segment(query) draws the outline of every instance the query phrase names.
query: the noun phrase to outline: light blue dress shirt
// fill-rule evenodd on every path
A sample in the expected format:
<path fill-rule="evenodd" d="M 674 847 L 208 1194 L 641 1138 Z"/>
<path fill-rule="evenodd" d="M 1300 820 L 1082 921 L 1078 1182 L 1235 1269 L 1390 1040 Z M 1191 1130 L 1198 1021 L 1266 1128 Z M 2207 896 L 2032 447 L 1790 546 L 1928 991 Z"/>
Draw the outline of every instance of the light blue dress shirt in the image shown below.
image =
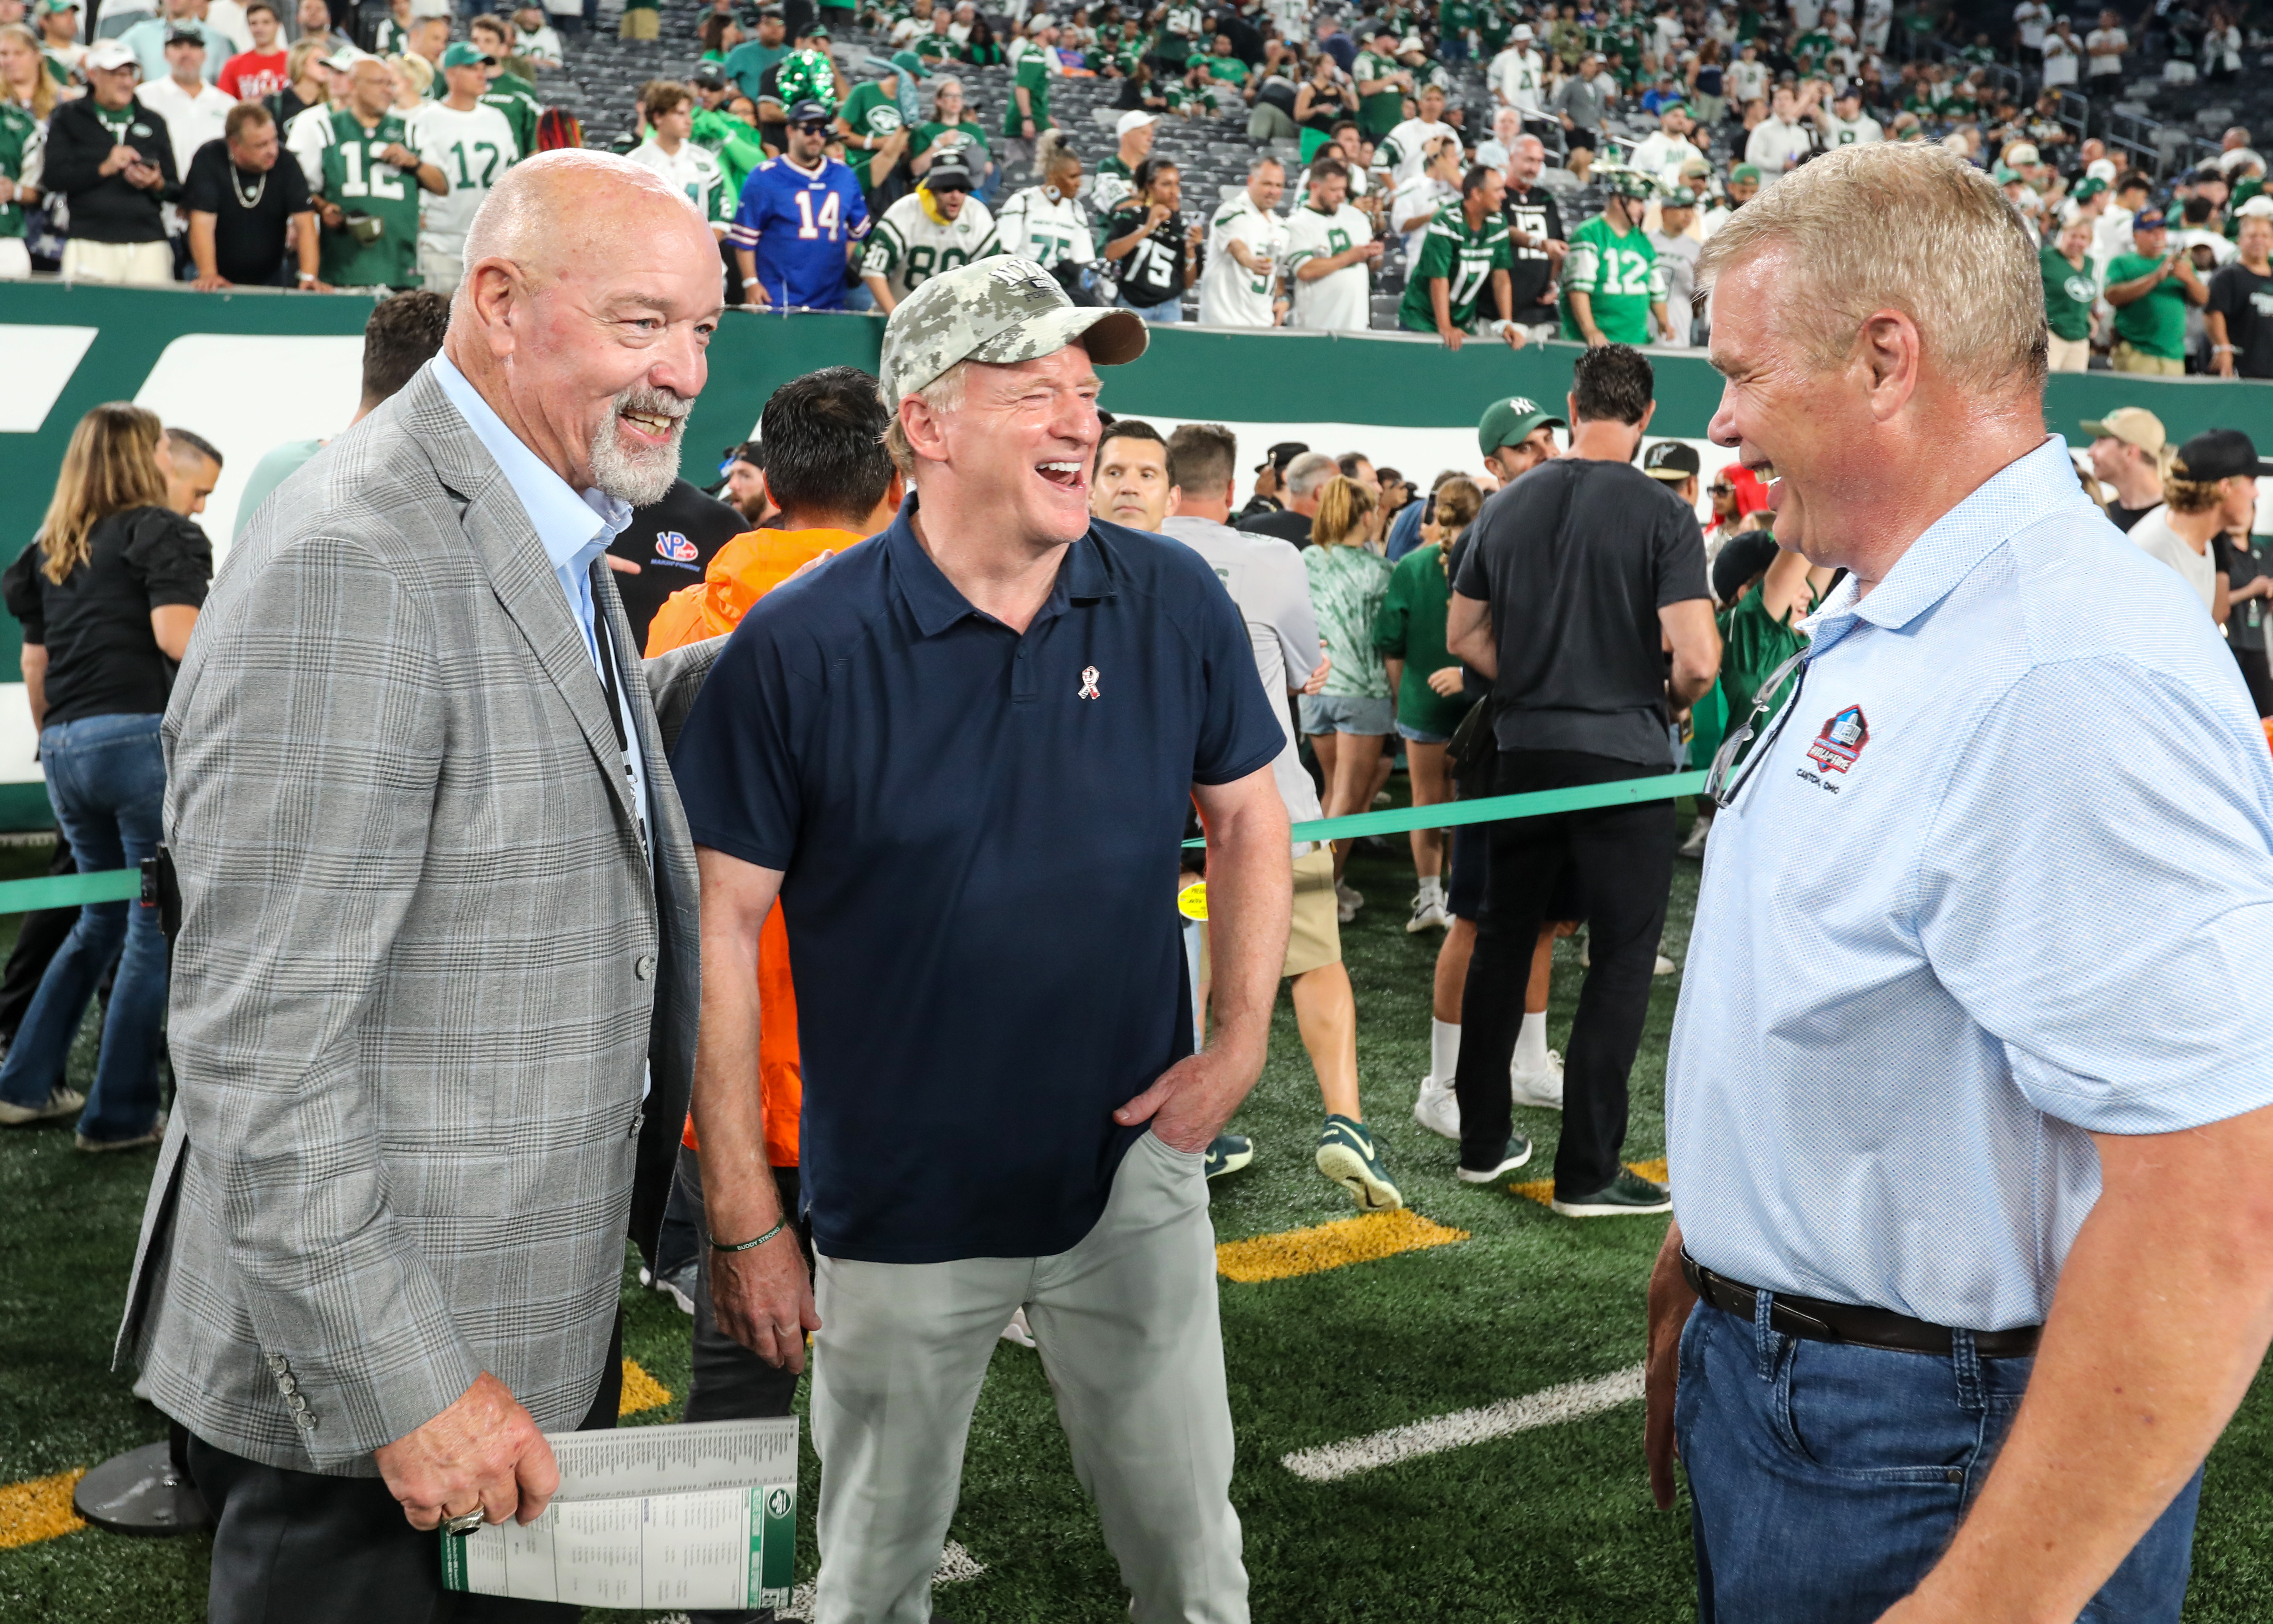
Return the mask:
<path fill-rule="evenodd" d="M 629 524 L 634 511 L 628 504 L 592 489 L 579 494 L 516 437 L 445 355 L 437 354 L 431 363 L 438 384 L 495 460 L 522 506 L 554 570 L 597 674 L 600 670 L 591 569 L 617 535 Z M 619 661 L 618 700 L 636 809 L 642 832 L 650 828 L 647 782 L 636 720 L 630 707 L 630 687 L 621 668 L 635 653 Z"/>
<path fill-rule="evenodd" d="M 1686 1245 L 1700 1263 L 1743 1282 L 1983 1331 L 2042 1323 L 2068 1249 L 2100 1190 L 2094 1133 L 2148 1135 L 2212 1123 L 2273 1103 L 2273 1026 L 2254 993 L 2273 960 L 2273 760 L 2233 659 L 2180 577 L 2128 543 L 2083 497 L 2058 438 L 2002 470 L 1928 529 L 1866 598 L 1845 580 L 1812 619 L 1812 655 L 1788 723 L 1714 824 L 1669 1062 L 1667 1105 L 1672 1189 Z"/>

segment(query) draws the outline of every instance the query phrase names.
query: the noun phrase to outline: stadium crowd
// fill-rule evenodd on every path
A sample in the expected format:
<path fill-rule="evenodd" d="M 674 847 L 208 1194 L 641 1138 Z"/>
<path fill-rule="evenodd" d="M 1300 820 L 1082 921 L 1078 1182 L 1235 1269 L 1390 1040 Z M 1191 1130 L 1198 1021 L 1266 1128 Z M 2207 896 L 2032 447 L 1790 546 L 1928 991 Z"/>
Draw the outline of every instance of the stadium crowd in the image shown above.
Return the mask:
<path fill-rule="evenodd" d="M 1819 153 L 1857 142 L 1940 142 L 1997 180 L 2039 244 L 2055 368 L 2273 378 L 2273 198 L 2247 127 L 2225 128 L 2214 154 L 2141 141 L 2139 87 L 2250 86 L 2241 67 L 2265 41 L 2239 15 L 2150 10 L 2134 39 L 2112 11 L 2083 32 L 2028 0 L 1998 29 L 1884 0 L 1720 4 L 1339 4 L 980 10 L 921 0 L 842 7 L 716 0 L 666 44 L 654 4 L 616 13 L 623 41 L 653 41 L 650 71 L 619 104 L 573 111 L 558 95 L 591 49 L 597 12 L 458 15 L 446 0 L 396 0 L 392 11 L 334 19 L 326 5 L 164 0 L 164 12 L 34 0 L 38 23 L 0 16 L 0 276 L 52 270 L 81 281 L 394 290 L 450 286 L 466 222 L 513 162 L 621 125 L 611 145 L 681 187 L 714 224 L 731 304 L 885 312 L 938 270 L 998 251 L 1038 259 L 1080 301 L 1231 327 L 1384 328 L 1519 345 L 1536 338 L 1688 347 L 1705 339 L 1693 263 L 1734 209 Z"/>

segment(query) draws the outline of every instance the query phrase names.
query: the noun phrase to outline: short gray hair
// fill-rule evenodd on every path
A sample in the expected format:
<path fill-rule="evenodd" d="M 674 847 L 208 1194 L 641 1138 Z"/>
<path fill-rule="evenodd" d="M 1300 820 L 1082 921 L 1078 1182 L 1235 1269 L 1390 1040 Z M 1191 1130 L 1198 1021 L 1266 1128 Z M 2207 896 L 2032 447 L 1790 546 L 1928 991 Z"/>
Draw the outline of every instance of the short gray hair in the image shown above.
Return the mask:
<path fill-rule="evenodd" d="M 2018 213 L 1990 176 L 1939 146 L 1886 143 L 1837 147 L 1766 188 L 1714 233 L 1699 257 L 1696 279 L 1700 288 L 1763 254 L 1785 250 L 1785 277 L 1778 289 L 1782 313 L 1819 371 L 1843 364 L 1864 324 L 1875 311 L 1899 309 L 1917 322 L 1929 363 L 1987 393 L 2041 389 L 2047 371 L 2047 337 L 2038 254 Z"/>
<path fill-rule="evenodd" d="M 964 401 L 972 362 L 966 358 L 955 363 L 920 389 L 906 392 L 902 397 L 903 405 L 907 400 L 921 400 L 935 413 L 943 414 L 959 409 Z M 894 411 L 882 438 L 882 444 L 903 478 L 912 482 L 917 460 L 897 411 Z"/>
<path fill-rule="evenodd" d="M 1287 464 L 1283 476 L 1288 493 L 1306 498 L 1339 472 L 1339 462 L 1332 455 L 1310 451 L 1298 455 Z"/>

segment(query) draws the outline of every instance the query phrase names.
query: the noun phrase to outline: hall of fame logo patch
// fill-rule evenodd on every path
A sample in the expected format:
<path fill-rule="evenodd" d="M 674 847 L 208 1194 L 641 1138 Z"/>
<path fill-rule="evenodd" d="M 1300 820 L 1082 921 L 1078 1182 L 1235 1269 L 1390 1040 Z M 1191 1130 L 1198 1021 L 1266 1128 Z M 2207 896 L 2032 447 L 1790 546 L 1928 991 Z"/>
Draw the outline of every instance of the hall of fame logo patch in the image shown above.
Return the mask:
<path fill-rule="evenodd" d="M 1805 752 L 1809 760 L 1826 772 L 1847 773 L 1853 766 L 1869 740 L 1870 730 L 1865 715 L 1858 706 L 1847 706 L 1830 717 Z"/>

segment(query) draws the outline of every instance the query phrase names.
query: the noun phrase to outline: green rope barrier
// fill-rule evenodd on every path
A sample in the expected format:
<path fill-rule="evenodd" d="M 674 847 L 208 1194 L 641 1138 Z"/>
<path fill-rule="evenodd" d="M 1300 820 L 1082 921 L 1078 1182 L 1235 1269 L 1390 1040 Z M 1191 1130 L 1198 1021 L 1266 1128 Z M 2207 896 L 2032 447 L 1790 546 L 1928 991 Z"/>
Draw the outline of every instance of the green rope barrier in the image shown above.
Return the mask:
<path fill-rule="evenodd" d="M 1290 833 L 1295 841 L 1333 840 L 1410 831 L 1418 828 L 1440 828 L 1692 796 L 1702 793 L 1707 774 L 1697 771 L 1548 790 L 1374 812 L 1294 824 Z M 1186 848 L 1204 848 L 1204 838 L 1183 842 Z"/>
<path fill-rule="evenodd" d="M 0 882 L 0 915 L 139 898 L 142 879 L 138 868 L 65 875 L 49 876 Z"/>

